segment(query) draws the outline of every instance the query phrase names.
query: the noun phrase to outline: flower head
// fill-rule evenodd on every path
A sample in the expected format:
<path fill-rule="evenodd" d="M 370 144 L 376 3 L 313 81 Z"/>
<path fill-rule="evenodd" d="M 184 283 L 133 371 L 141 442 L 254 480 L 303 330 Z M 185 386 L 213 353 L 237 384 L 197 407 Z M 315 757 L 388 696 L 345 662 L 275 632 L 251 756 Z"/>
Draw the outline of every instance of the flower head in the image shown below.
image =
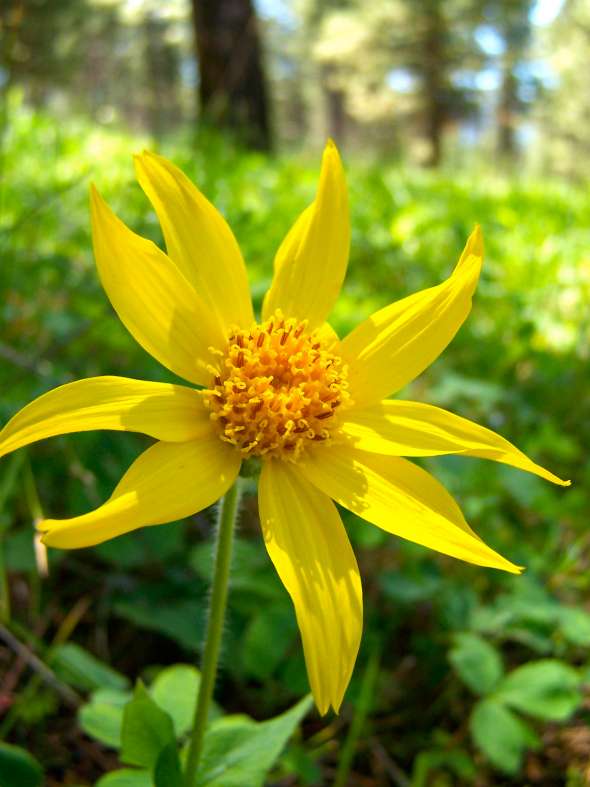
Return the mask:
<path fill-rule="evenodd" d="M 346 366 L 333 350 L 334 341 L 317 331 L 309 332 L 305 321 L 284 318 L 278 309 L 271 318 L 246 330 L 237 330 L 230 335 L 225 352 L 220 355 L 221 371 L 214 370 L 213 387 L 205 392 L 205 400 L 221 438 L 239 449 L 244 457 L 256 456 L 270 458 L 298 459 L 304 451 L 309 441 L 320 442 L 329 440 L 337 422 L 338 408 L 349 401 Z"/>
<path fill-rule="evenodd" d="M 229 225 L 180 170 L 161 157 L 146 152 L 136 158 L 137 175 L 160 220 L 168 254 L 125 227 L 93 188 L 91 198 L 94 251 L 100 278 L 117 314 L 137 341 L 170 370 L 200 388 L 106 376 L 77 381 L 48 392 L 18 412 L 0 433 L 0 456 L 49 436 L 93 429 L 130 430 L 144 433 L 157 439 L 128 469 L 108 500 L 93 512 L 66 520 L 46 519 L 39 524 L 45 544 L 62 548 L 90 546 L 143 526 L 165 523 L 194 514 L 219 499 L 236 480 L 243 458 L 260 457 L 259 506 L 265 546 L 295 606 L 312 691 L 320 711 L 338 710 L 354 665 L 362 629 L 361 583 L 356 561 L 334 501 L 388 532 L 468 562 L 518 573 L 520 569 L 485 544 L 470 528 L 454 500 L 432 476 L 405 458 L 454 453 L 490 459 L 536 474 L 554 483 L 568 485 L 491 430 L 429 404 L 387 398 L 419 375 L 447 346 L 468 314 L 483 260 L 481 230 L 475 228 L 451 276 L 443 283 L 383 307 L 341 340 L 326 322 L 346 273 L 350 236 L 347 193 L 341 161 L 333 142 L 325 149 L 316 199 L 300 216 L 276 253 L 273 282 L 265 298 L 261 322 L 255 322 L 243 260 Z"/>

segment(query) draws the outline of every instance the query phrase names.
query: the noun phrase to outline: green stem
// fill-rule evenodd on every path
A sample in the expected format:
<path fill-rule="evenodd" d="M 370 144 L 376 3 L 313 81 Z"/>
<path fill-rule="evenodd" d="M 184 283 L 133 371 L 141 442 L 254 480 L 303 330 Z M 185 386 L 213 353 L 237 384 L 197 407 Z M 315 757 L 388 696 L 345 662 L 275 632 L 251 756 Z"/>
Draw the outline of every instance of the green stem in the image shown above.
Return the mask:
<path fill-rule="evenodd" d="M 216 536 L 214 570 L 201 673 L 201 678 L 185 769 L 185 787 L 195 787 L 197 780 L 197 770 L 202 748 L 216 676 L 227 597 L 234 529 L 240 495 L 238 479 L 226 494 L 220 504 Z"/>

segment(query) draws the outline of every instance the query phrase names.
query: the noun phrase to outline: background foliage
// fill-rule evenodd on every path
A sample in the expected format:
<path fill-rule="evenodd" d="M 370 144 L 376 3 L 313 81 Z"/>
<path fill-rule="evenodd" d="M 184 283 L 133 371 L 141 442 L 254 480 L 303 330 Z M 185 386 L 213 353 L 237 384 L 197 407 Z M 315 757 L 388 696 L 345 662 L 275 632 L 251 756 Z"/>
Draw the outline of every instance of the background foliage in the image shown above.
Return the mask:
<path fill-rule="evenodd" d="M 449 46 L 446 110 L 439 167 L 417 168 L 416 159 L 434 163 L 427 130 L 426 65 L 419 55 L 425 28 L 407 15 L 421 4 L 306 3 L 291 10 L 299 24 L 287 43 L 288 16 L 262 13 L 278 153 L 249 152 L 217 129 L 191 123 L 190 81 L 178 78 L 167 109 L 152 100 L 141 62 L 140 30 L 148 31 L 175 75 L 190 55 L 190 37 L 180 16 L 124 15 L 121 6 L 72 2 L 56 3 L 51 30 L 72 48 L 29 37 L 35 58 L 5 64 L 0 203 L 0 422 L 49 387 L 81 377 L 109 373 L 162 381 L 174 379 L 135 344 L 118 321 L 98 284 L 91 253 L 87 204 L 88 182 L 94 180 L 118 214 L 135 230 L 162 243 L 156 220 L 133 177 L 130 153 L 146 145 L 177 162 L 228 217 L 244 252 L 257 307 L 270 280 L 273 254 L 295 217 L 314 195 L 319 160 L 308 151 L 323 134 L 322 117 L 348 142 L 347 163 L 353 231 L 350 271 L 332 321 L 341 336 L 380 305 L 446 278 L 475 222 L 483 224 L 487 260 L 471 316 L 443 357 L 400 395 L 438 404 L 496 429 L 574 485 L 565 491 L 509 468 L 455 457 L 424 461 L 457 497 L 476 532 L 527 571 L 519 578 L 465 565 L 392 538 L 343 511 L 363 575 L 366 619 L 362 651 L 341 715 L 320 720 L 301 698 L 308 690 L 293 610 L 260 541 L 254 484 L 246 496 L 234 561 L 224 660 L 203 783 L 224 787 L 261 784 L 292 785 L 582 785 L 590 783 L 588 512 L 590 417 L 588 385 L 590 266 L 590 197 L 584 177 L 588 139 L 578 122 L 589 96 L 576 86 L 577 102 L 564 98 L 589 60 L 583 4 L 567 3 L 554 23 L 534 32 L 529 7 L 473 3 Z M 35 552 L 32 525 L 43 509 L 56 517 L 79 514 L 107 498 L 124 469 L 148 442 L 141 436 L 103 432 L 58 438 L 17 453 L 0 464 L 0 785 L 49 784 L 113 787 L 173 784 L 174 761 L 164 754 L 154 763 L 152 750 L 184 736 L 195 690 L 209 575 L 212 510 L 181 523 L 142 530 L 92 549 L 68 553 L 50 551 L 47 577 L 41 549 Z M 471 148 L 462 150 L 460 133 L 491 99 L 457 81 L 457 70 L 481 73 L 490 57 L 477 45 L 481 14 L 515 46 L 495 56 L 494 73 L 516 75 L 519 103 L 510 100 L 517 134 L 505 168 L 491 152 L 502 137 L 502 124 L 489 121 Z M 564 79 L 526 99 L 524 53 L 553 40 L 551 55 Z M 360 68 L 346 24 L 372 41 L 392 14 L 416 35 L 402 48 L 392 38 L 372 44 L 365 68 Z M 133 715 L 139 707 L 152 721 L 156 744 L 146 752 L 135 744 Z M 388 92 L 382 76 L 402 67 L 413 79 L 410 93 Z M 89 71 L 79 20 L 103 71 Z M 298 126 L 297 101 L 306 108 L 301 150 L 292 150 Z M 537 119 L 535 142 L 522 135 L 526 116 Z M 217 752 L 230 750 L 233 765 L 219 774 Z M 432 22 L 433 8 L 424 3 L 422 22 Z M 371 119 L 357 107 L 382 107 Z M 311 75 L 324 74 L 320 95 Z M 465 11 L 460 2 L 444 13 Z M 140 86 L 131 96 L 131 74 Z"/>

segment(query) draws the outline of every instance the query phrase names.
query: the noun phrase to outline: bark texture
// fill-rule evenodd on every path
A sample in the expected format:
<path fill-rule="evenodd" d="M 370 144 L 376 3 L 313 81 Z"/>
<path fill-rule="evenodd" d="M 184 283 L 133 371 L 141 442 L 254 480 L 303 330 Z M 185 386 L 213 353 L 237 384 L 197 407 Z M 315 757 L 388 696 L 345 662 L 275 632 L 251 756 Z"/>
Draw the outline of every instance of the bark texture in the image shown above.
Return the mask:
<path fill-rule="evenodd" d="M 196 46 L 199 69 L 199 98 L 202 117 L 215 126 L 236 133 L 247 146 L 262 149 L 269 149 L 271 145 L 267 91 L 256 14 L 251 0 L 191 0 L 192 4 Z"/>

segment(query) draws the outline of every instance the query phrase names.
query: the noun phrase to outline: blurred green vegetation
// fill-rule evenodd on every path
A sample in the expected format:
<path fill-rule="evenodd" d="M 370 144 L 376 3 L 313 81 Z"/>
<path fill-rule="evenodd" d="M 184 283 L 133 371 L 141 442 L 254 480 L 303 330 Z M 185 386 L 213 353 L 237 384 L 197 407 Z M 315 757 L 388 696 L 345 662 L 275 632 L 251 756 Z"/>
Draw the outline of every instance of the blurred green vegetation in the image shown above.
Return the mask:
<path fill-rule="evenodd" d="M 380 306 L 447 277 L 476 221 L 483 225 L 487 259 L 471 316 L 442 358 L 400 396 L 438 404 L 495 429 L 561 476 L 573 479 L 567 491 L 508 467 L 453 456 L 424 462 L 456 496 L 476 532 L 527 572 L 520 578 L 456 562 L 389 536 L 343 511 L 364 581 L 366 623 L 362 649 L 341 716 L 321 720 L 312 712 L 276 764 L 269 785 L 321 785 L 331 783 L 345 750 L 351 785 L 472 785 L 514 784 L 586 785 L 590 752 L 590 716 L 584 696 L 590 685 L 590 630 L 588 552 L 590 405 L 588 385 L 590 266 L 590 195 L 586 188 L 481 169 L 420 171 L 384 162 L 347 161 L 353 233 L 349 273 L 332 322 L 341 335 Z M 33 521 L 40 505 L 53 516 L 74 516 L 102 502 L 147 440 L 137 435 L 103 432 L 56 438 L 16 454 L 0 464 L 0 549 L 3 587 L 2 628 L 55 671 L 56 683 L 48 683 L 2 640 L 0 670 L 4 672 L 0 737 L 33 753 L 47 773 L 47 784 L 91 784 L 118 765 L 115 742 L 95 718 L 113 717 L 132 680 L 141 675 L 154 693 L 164 667 L 197 660 L 210 570 L 211 511 L 183 523 L 150 528 L 85 551 L 49 554 L 49 577 L 41 578 L 33 549 Z M 70 119 L 63 125 L 22 105 L 15 92 L 3 140 L 0 197 L 0 421 L 48 388 L 81 377 L 110 373 L 155 380 L 174 379 L 134 342 L 116 317 L 100 287 L 92 259 L 87 201 L 89 181 L 94 181 L 120 217 L 136 231 L 162 243 L 157 221 L 134 178 L 130 154 L 150 141 Z M 253 483 L 245 502 L 235 554 L 218 705 L 265 721 L 292 706 L 309 690 L 291 603 L 274 573 L 259 536 Z M 205 134 L 169 139 L 160 151 L 179 164 L 228 218 L 245 256 L 257 307 L 269 283 L 274 252 L 294 219 L 313 197 L 320 159 L 265 156 L 241 151 L 225 139 Z M 0 753 L 0 765 L 15 754 L 6 747 Z M 358 709 L 363 724 L 349 728 Z"/>

